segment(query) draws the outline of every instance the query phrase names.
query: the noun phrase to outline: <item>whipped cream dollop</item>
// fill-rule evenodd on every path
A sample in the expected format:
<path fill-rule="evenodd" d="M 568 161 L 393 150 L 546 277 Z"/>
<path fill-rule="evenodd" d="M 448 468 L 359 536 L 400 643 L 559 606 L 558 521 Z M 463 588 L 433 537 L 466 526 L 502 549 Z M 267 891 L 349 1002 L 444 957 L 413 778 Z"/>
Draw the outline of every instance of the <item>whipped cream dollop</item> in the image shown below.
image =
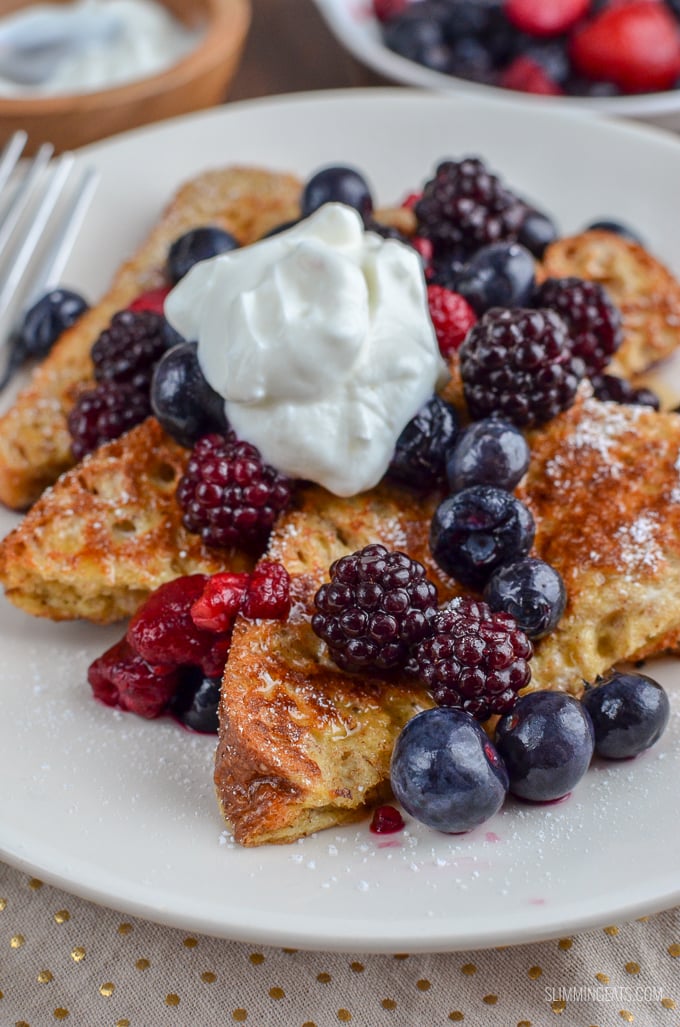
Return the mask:
<path fill-rule="evenodd" d="M 198 360 L 208 382 L 225 400 L 225 412 L 237 436 L 257 446 L 265 460 L 287 475 L 316 482 L 339 496 L 351 496 L 376 485 L 388 468 L 400 432 L 448 375 L 429 316 L 426 289 L 420 258 L 410 246 L 364 231 L 362 219 L 354 209 L 332 202 L 288 230 L 254 244 L 196 264 L 167 297 L 164 310 L 170 322 L 185 338 L 198 340 Z"/>

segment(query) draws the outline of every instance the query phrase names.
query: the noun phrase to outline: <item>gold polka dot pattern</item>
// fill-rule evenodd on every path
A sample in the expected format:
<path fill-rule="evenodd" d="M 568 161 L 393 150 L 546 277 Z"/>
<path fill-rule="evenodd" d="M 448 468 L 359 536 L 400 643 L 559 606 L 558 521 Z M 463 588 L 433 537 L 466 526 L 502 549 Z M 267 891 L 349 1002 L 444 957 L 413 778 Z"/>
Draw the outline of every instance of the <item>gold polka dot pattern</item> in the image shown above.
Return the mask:
<path fill-rule="evenodd" d="M 328 1027 L 333 1023 L 355 1027 L 392 1027 L 455 1024 L 465 1027 L 568 1027 L 614 1027 L 626 1023 L 642 1027 L 680 1027 L 677 960 L 680 955 L 680 909 L 533 945 L 454 954 L 342 954 L 230 942 L 147 923 L 98 908 L 0 864 L 0 1025 L 10 1027 L 49 1027 L 49 1022 L 86 1027 L 184 1027 L 215 1022 L 215 1009 L 220 1011 L 220 1023 L 285 1027 Z M 574 1000 L 569 996 L 580 989 L 610 996 L 602 1001 Z"/>

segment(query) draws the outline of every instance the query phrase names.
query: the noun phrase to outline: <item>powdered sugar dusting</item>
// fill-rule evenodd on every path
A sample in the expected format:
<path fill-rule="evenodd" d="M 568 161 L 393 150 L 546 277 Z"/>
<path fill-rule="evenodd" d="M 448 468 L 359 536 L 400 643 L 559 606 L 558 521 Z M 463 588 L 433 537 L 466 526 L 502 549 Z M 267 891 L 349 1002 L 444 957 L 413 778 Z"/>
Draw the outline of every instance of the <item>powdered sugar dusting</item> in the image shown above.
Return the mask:
<path fill-rule="evenodd" d="M 558 452 L 546 463 L 545 474 L 564 489 L 569 488 L 575 455 L 586 452 L 596 453 L 599 458 L 598 464 L 593 476 L 594 481 L 606 479 L 619 479 L 623 471 L 623 465 L 617 455 L 622 435 L 635 429 L 636 423 L 645 412 L 643 407 L 624 406 L 612 403 L 604 404 L 588 398 L 583 404 L 583 415 Z"/>

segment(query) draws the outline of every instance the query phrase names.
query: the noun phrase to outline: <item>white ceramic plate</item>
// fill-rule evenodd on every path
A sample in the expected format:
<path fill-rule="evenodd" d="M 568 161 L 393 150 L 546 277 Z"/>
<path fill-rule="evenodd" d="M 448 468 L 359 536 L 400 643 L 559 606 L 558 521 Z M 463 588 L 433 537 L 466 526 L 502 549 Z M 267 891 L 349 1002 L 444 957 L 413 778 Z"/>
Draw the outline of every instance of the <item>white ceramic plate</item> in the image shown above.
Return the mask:
<path fill-rule="evenodd" d="M 326 22 L 341 44 L 360 62 L 390 81 L 407 85 L 477 97 L 514 100 L 515 93 L 497 87 L 480 84 L 433 70 L 401 56 L 384 46 L 379 23 L 373 14 L 371 0 L 315 0 Z M 595 98 L 561 98 L 526 95 L 525 100 L 537 107 L 562 108 L 567 105 L 578 107 L 591 112 L 597 111 L 647 121 L 672 130 L 680 131 L 680 90 L 672 90 L 659 93 Z"/>
<path fill-rule="evenodd" d="M 676 829 L 680 818 L 680 662 L 659 663 L 658 675 L 671 689 L 675 711 L 669 731 L 655 749 L 632 763 L 594 767 L 567 802 L 543 809 L 509 803 L 501 814 L 469 836 L 449 838 L 411 824 L 407 833 L 380 838 L 369 833 L 368 823 L 326 832 L 289 847 L 236 849 L 224 832 L 211 786 L 213 739 L 184 733 L 171 721 L 147 722 L 93 702 L 86 681 L 87 663 L 122 633 L 119 629 L 36 621 L 3 602 L 0 611 L 2 713 L 0 720 L 0 856 L 63 888 L 127 912 L 184 928 L 234 938 L 318 948 L 363 951 L 451 950 L 534 940 L 665 908 L 680 900 Z M 419 185 L 442 155 L 482 154 L 518 189 L 555 214 L 566 233 L 597 216 L 619 214 L 644 233 L 656 252 L 680 269 L 680 240 L 676 220 L 680 143 L 660 134 L 579 117 L 391 90 L 318 95 L 243 104 L 163 125 L 91 147 L 82 158 L 98 163 L 104 177 L 65 280 L 96 297 L 116 265 L 141 240 L 177 183 L 202 169 L 232 162 L 249 162 L 306 175 L 326 162 L 351 161 L 367 171 L 382 202 L 394 201 Z M 18 518 L 4 512 L 0 527 L 8 530 Z"/>

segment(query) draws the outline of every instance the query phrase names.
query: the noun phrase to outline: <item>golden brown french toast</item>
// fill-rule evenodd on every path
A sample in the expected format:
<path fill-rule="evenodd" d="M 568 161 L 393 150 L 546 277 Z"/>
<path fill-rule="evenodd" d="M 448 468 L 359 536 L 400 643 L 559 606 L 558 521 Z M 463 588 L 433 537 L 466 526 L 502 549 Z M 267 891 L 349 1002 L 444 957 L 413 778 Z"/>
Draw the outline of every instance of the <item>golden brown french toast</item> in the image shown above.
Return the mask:
<path fill-rule="evenodd" d="M 178 478 L 186 465 L 187 451 L 168 437 L 154 418 L 149 418 L 126 435 L 101 447 L 49 487 L 16 529 L 0 544 L 0 578 L 12 603 L 32 614 L 58 620 L 81 618 L 105 624 L 131 615 L 153 589 L 177 576 L 199 572 L 212 573 L 223 569 L 244 570 L 252 566 L 252 558 L 242 551 L 209 548 L 181 525 L 181 511 L 174 495 Z"/>
<path fill-rule="evenodd" d="M 600 230 L 593 230 L 578 235 L 559 239 L 548 247 L 543 257 L 538 276 L 559 278 L 574 276 L 600 282 L 622 313 L 623 342 L 607 370 L 628 378 L 640 373 L 675 351 L 680 343 L 680 285 L 667 268 L 641 246 L 616 234 Z"/>
<path fill-rule="evenodd" d="M 225 228 L 245 244 L 253 241 L 273 227 L 298 215 L 300 184 L 294 176 L 245 167 L 234 167 L 203 173 L 179 189 L 148 238 L 117 273 L 107 294 L 59 339 L 49 356 L 35 371 L 30 382 L 7 413 L 0 420 L 0 501 L 15 509 L 25 509 L 73 463 L 66 417 L 80 387 L 92 379 L 91 347 L 116 312 L 126 307 L 139 293 L 164 285 L 164 268 L 169 244 L 190 228 L 209 223 Z"/>
<path fill-rule="evenodd" d="M 332 663 L 310 624 L 314 592 L 326 577 L 331 561 L 376 540 L 405 551 L 425 564 L 445 600 L 457 587 L 434 566 L 427 547 L 433 500 L 422 502 L 407 493 L 386 486 L 350 500 L 338 500 L 317 487 L 306 490 L 300 508 L 282 519 L 271 541 L 269 557 L 283 562 L 293 576 L 294 605 L 288 622 L 239 622 L 223 679 L 215 780 L 220 806 L 238 841 L 246 845 L 287 841 L 358 816 L 387 794 L 391 748 L 405 721 L 418 710 L 432 704 L 427 693 L 410 677 L 378 678 L 344 674 Z M 535 552 L 562 573 L 569 594 L 566 611 L 555 633 L 536 643 L 531 687 L 567 690 L 575 694 L 616 662 L 662 651 L 680 641 L 680 416 L 640 407 L 621 406 L 581 396 L 576 405 L 533 434 L 531 466 L 516 494 L 530 507 L 537 521 Z"/>
<path fill-rule="evenodd" d="M 426 512 L 416 496 L 385 486 L 343 501 L 314 486 L 304 491 L 299 507 L 282 520 L 271 541 L 268 558 L 282 561 L 292 576 L 292 608 L 288 621 L 241 621 L 236 628 L 222 686 L 219 744 L 216 757 L 215 780 L 219 803 L 239 842 L 246 845 L 289 841 L 318 830 L 352 820 L 389 795 L 389 766 L 394 740 L 405 723 L 418 711 L 434 704 L 428 694 L 414 679 L 396 675 L 388 679 L 344 674 L 331 662 L 309 623 L 313 597 L 333 560 L 376 539 L 426 559 Z"/>

